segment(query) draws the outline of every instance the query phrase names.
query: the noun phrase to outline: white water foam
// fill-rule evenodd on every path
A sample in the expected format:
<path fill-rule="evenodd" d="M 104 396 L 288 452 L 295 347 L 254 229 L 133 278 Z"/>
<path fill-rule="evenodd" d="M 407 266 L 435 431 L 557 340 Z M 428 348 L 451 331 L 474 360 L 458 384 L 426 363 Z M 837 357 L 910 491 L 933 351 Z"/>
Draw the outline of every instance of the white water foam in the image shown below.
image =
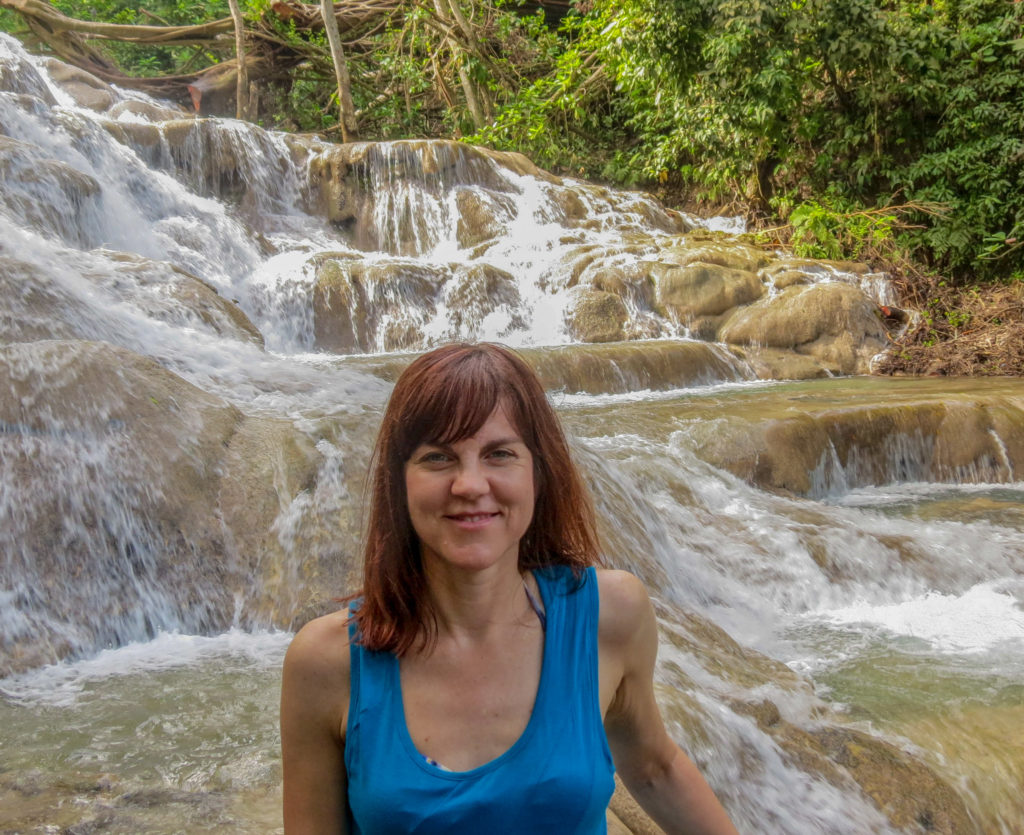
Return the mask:
<path fill-rule="evenodd" d="M 593 394 L 586 392 L 553 392 L 550 397 L 558 408 L 589 408 L 626 403 L 670 401 L 683 398 L 710 396 L 741 391 L 752 391 L 765 390 L 781 384 L 776 381 L 754 380 L 739 380 L 735 381 L 718 381 L 710 383 L 692 383 L 684 387 L 661 390 L 647 389 L 637 389 L 624 392 Z"/>
<path fill-rule="evenodd" d="M 880 485 L 872 485 L 854 488 L 843 494 L 825 497 L 824 502 L 843 507 L 868 508 L 877 507 L 884 508 L 898 502 L 906 502 L 948 497 L 969 497 L 973 495 L 984 495 L 994 491 L 1024 494 L 1024 481 L 1014 481 L 1003 483 L 978 482 L 974 483 L 947 483 L 906 481 L 899 483 Z"/>
<path fill-rule="evenodd" d="M 860 601 L 849 606 L 808 613 L 805 618 L 837 625 L 879 628 L 893 635 L 918 639 L 927 642 L 933 651 L 944 653 L 981 653 L 1009 643 L 1024 645 L 1024 601 L 1006 589 L 1004 582 L 994 581 L 976 585 L 959 595 L 934 592 L 900 603 L 888 605 L 876 605 Z"/>
<path fill-rule="evenodd" d="M 72 707 L 80 696 L 92 683 L 114 677 L 171 670 L 217 659 L 239 658 L 254 666 L 270 669 L 278 669 L 294 634 L 282 631 L 247 632 L 235 628 L 219 635 L 201 636 L 165 631 L 149 641 L 132 643 L 113 649 L 103 650 L 93 657 L 72 662 L 62 662 L 0 679 L 0 695 L 13 701 L 62 707 Z"/>

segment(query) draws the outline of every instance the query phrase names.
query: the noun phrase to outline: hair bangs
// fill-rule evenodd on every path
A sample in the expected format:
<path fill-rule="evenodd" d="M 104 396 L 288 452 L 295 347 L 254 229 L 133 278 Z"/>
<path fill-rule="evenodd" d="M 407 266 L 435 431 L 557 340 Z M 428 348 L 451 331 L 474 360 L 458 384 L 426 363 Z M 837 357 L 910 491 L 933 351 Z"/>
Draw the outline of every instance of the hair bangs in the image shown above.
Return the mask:
<path fill-rule="evenodd" d="M 419 445 L 424 443 L 448 445 L 472 436 L 479 430 L 503 400 L 513 400 L 506 377 L 489 354 L 468 352 L 458 355 L 444 357 L 426 373 L 422 374 L 406 405 L 402 429 L 401 451 L 403 459 L 407 459 Z"/>

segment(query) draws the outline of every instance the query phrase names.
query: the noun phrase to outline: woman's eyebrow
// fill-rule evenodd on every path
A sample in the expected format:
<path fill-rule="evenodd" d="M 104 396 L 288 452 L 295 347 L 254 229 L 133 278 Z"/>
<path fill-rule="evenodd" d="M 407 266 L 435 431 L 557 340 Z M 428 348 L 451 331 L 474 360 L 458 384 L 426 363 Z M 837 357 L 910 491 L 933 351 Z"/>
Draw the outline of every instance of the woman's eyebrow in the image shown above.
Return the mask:
<path fill-rule="evenodd" d="M 510 436 L 498 439 L 488 442 L 483 445 L 483 449 L 490 450 L 500 446 L 505 446 L 517 444 L 524 444 L 524 442 L 519 436 Z"/>
<path fill-rule="evenodd" d="M 490 451 L 498 447 L 512 445 L 516 444 L 525 445 L 525 441 L 517 435 L 512 435 L 488 441 L 480 448 L 485 451 Z M 430 448 L 445 452 L 453 452 L 453 445 L 464 439 L 458 439 L 450 442 L 444 442 L 437 440 L 423 441 L 413 450 L 413 454 L 418 450 L 424 448 Z"/>

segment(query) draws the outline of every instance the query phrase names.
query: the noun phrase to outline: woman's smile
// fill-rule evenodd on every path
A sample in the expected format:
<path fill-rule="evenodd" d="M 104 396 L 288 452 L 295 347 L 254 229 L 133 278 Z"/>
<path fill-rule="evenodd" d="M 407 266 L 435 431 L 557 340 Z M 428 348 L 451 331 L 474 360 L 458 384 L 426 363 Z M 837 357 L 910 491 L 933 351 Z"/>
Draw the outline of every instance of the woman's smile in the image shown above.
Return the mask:
<path fill-rule="evenodd" d="M 461 513 L 459 514 L 446 514 L 446 518 L 450 519 L 464 528 L 469 529 L 477 529 L 483 527 L 495 518 L 501 514 L 497 513 Z"/>
<path fill-rule="evenodd" d="M 411 520 L 419 541 L 424 560 L 436 559 L 470 570 L 480 570 L 507 558 L 517 565 L 519 542 L 532 521 L 535 497 L 533 456 L 500 404 L 474 435 L 449 444 L 425 443 L 415 449 L 405 465 L 406 496 Z"/>

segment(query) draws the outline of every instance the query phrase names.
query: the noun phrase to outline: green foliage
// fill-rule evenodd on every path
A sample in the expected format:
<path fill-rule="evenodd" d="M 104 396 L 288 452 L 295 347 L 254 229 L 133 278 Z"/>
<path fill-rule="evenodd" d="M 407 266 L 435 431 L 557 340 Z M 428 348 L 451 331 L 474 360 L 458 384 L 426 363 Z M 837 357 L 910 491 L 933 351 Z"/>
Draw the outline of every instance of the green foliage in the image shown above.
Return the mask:
<path fill-rule="evenodd" d="M 1024 265 L 1024 156 L 1024 4 L 1000 0 L 925 2 L 918 0 L 595 0 L 590 14 L 578 16 L 562 34 L 567 46 L 550 71 L 520 95 L 481 138 L 539 152 L 548 157 L 565 157 L 574 133 L 586 132 L 589 159 L 606 160 L 601 173 L 621 181 L 680 179 L 697 198 L 748 200 L 768 215 L 817 197 L 790 220 L 827 252 L 856 256 L 861 235 L 890 234 L 926 265 L 963 277 L 1013 275 Z M 579 68 L 601 67 L 607 81 L 597 98 Z M 887 208 L 899 212 L 900 224 L 883 230 L 876 227 Z M 827 225 L 836 219 L 830 213 L 847 218 L 841 233 Z M 872 226 L 860 230 L 856 224 L 870 217 Z"/>
<path fill-rule="evenodd" d="M 363 136 L 379 139 L 448 135 L 463 136 L 475 133 L 458 70 L 464 70 L 489 119 L 501 111 L 521 90 L 548 71 L 562 44 L 544 23 L 542 15 L 520 16 L 515 3 L 502 0 L 462 0 L 461 7 L 484 46 L 482 52 L 473 51 L 450 25 L 440 26 L 429 4 L 400 4 L 395 15 L 383 21 L 373 21 L 366 32 L 346 32 L 346 55 L 352 82 L 352 94 Z M 320 33 L 297 32 L 293 25 L 266 14 L 265 19 L 285 46 L 306 57 L 290 78 L 291 89 L 279 91 L 277 104 L 278 124 L 286 128 L 318 131 L 332 128 L 337 120 L 334 74 L 328 49 Z M 269 0 L 256 0 L 254 14 L 262 14 L 269 6 Z"/>
<path fill-rule="evenodd" d="M 795 254 L 802 257 L 833 259 L 867 259 L 889 255 L 896 246 L 895 230 L 899 221 L 896 214 L 889 212 L 875 212 L 859 210 L 838 200 L 830 204 L 808 199 L 796 207 L 789 216 L 792 235 L 791 243 Z"/>
<path fill-rule="evenodd" d="M 129 0 L 52 0 L 52 5 L 65 15 L 75 19 L 134 25 L 192 24 L 226 17 L 229 13 L 227 0 L 151 0 L 143 4 Z M 177 73 L 208 66 L 216 62 L 216 58 L 195 47 L 164 47 L 144 46 L 128 43 L 94 40 L 93 44 L 103 49 L 126 74 L 143 77 Z M 0 10 L 0 29 L 20 36 L 27 32 L 21 16 L 7 10 Z"/>
<path fill-rule="evenodd" d="M 1024 233 L 1024 71 L 1020 35 L 1024 21 L 1024 13 L 1019 4 L 1007 4 L 990 0 L 973 0 L 959 4 L 959 13 L 950 27 L 942 75 L 943 89 L 938 103 L 943 109 L 932 133 L 922 138 L 920 155 L 896 172 L 898 185 L 915 199 L 944 202 L 952 208 L 950 220 L 927 228 L 921 238 L 936 259 L 963 271 L 972 270 L 984 275 L 1006 274 L 1024 265 L 1023 251 L 1012 246 Z"/>
<path fill-rule="evenodd" d="M 527 19 L 526 36 L 537 45 L 537 60 L 530 73 L 523 75 L 524 84 L 505 98 L 491 124 L 469 137 L 469 141 L 523 152 L 543 166 L 582 176 L 599 177 L 625 182 L 638 178 L 643 173 L 621 164 L 613 150 L 628 137 L 627 123 L 631 113 L 612 85 L 607 69 L 598 62 L 598 49 L 608 36 L 608 26 L 614 26 L 614 19 L 600 13 L 581 15 L 573 13 L 566 18 L 558 35 L 547 30 L 540 15 Z"/>
<path fill-rule="evenodd" d="M 19 14 L 7 9 L 0 9 L 0 32 L 4 32 L 17 35 L 24 33 L 27 28 L 24 24 Z"/>

